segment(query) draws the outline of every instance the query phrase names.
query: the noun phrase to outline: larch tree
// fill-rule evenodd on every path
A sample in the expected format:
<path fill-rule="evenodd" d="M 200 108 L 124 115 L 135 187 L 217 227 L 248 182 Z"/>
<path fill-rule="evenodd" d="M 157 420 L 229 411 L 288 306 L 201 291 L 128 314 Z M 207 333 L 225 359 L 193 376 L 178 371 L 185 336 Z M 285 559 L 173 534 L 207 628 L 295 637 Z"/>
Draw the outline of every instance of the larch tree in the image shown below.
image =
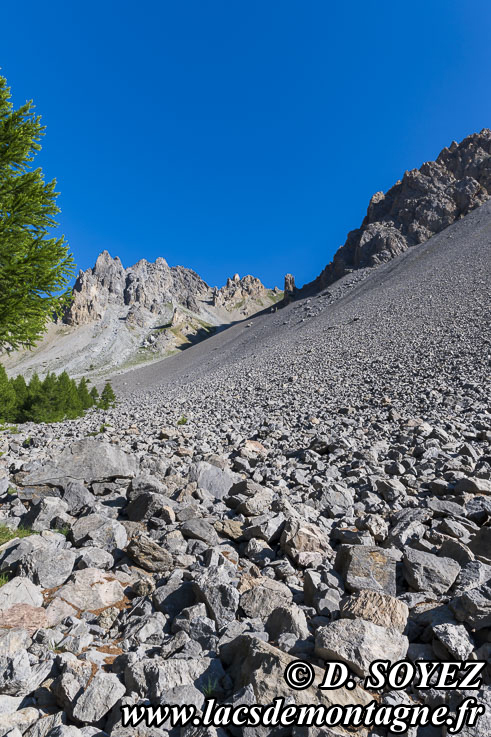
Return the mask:
<path fill-rule="evenodd" d="M 32 347 L 40 339 L 53 316 L 62 314 L 69 296 L 68 286 L 74 271 L 73 259 L 63 237 L 53 237 L 52 229 L 58 226 L 55 217 L 59 211 L 56 201 L 55 180 L 46 183 L 41 169 L 31 165 L 41 147 L 40 143 L 45 131 L 31 101 L 14 110 L 11 101 L 11 94 L 5 78 L 0 76 L 0 349 L 7 350 Z"/>

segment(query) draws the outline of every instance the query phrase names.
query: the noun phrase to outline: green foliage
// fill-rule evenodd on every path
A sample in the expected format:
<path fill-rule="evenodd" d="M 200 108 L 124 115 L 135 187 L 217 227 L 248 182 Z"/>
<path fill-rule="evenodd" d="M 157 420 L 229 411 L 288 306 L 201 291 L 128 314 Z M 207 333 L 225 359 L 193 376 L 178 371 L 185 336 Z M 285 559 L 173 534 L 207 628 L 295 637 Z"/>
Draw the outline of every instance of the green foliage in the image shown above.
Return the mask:
<path fill-rule="evenodd" d="M 11 421 L 15 421 L 16 393 L 14 388 L 8 378 L 4 367 L 0 364 L 0 399 L 1 415 L 3 420 Z"/>
<path fill-rule="evenodd" d="M 29 536 L 35 534 L 39 534 L 39 533 L 29 528 L 24 528 L 20 527 L 14 530 L 11 529 L 5 525 L 0 525 L 0 546 L 7 542 L 16 538 L 21 538 Z"/>
<path fill-rule="evenodd" d="M 111 385 L 108 381 L 105 385 L 100 398 L 99 404 L 98 406 L 102 409 L 106 410 L 115 404 L 116 397 Z"/>
<path fill-rule="evenodd" d="M 213 697 L 218 685 L 217 679 L 210 676 L 208 676 L 207 680 L 203 683 L 201 689 L 204 696 L 209 699 Z"/>
<path fill-rule="evenodd" d="M 92 398 L 88 390 L 87 384 L 87 380 L 84 378 L 82 378 L 79 383 L 77 389 L 78 394 L 83 410 L 90 408 L 94 403 Z"/>
<path fill-rule="evenodd" d="M 0 587 L 1 587 L 6 584 L 9 580 L 9 576 L 7 573 L 3 572 L 1 573 L 0 574 Z"/>
<path fill-rule="evenodd" d="M 99 406 L 106 409 L 115 402 L 115 394 L 108 383 L 103 405 L 98 402 L 99 397 L 95 386 L 89 393 L 86 380 L 82 378 L 78 384 L 64 372 L 57 376 L 53 373 L 49 373 L 42 382 L 37 374 L 33 375 L 28 385 L 21 376 L 8 380 L 4 367 L 0 365 L 0 421 L 15 422 L 45 422 L 50 423 L 82 416 L 87 409 L 94 406 Z"/>
<path fill-rule="evenodd" d="M 11 95 L 5 78 L 0 76 L 0 347 L 11 350 L 23 347 L 32 347 L 41 337 L 54 314 L 61 315 L 69 298 L 69 282 L 74 273 L 74 262 L 63 237 L 50 237 L 50 230 L 57 226 L 55 217 L 59 210 L 56 204 L 55 180 L 46 184 L 41 168 L 33 169 L 32 162 L 41 148 L 40 141 L 45 132 L 31 100 L 14 111 L 10 99 Z"/>
<path fill-rule="evenodd" d="M 177 421 L 177 425 L 183 425 L 187 424 L 188 420 L 183 414 L 180 419 Z"/>

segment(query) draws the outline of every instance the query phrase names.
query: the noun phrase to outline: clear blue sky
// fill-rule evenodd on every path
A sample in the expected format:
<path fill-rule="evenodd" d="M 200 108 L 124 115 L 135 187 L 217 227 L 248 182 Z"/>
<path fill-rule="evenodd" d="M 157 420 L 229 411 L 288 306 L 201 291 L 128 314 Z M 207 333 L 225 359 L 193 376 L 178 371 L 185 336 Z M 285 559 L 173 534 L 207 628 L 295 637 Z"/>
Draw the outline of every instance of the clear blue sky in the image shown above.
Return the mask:
<path fill-rule="evenodd" d="M 2 3 L 1 73 L 8 78 L 16 105 L 32 98 L 48 129 L 40 162 L 48 177 L 58 179 L 61 230 L 66 234 L 80 269 L 89 267 L 103 248 L 120 257 L 126 267 L 141 258 L 165 257 L 171 265 L 181 264 L 195 269 L 210 285 L 221 285 L 233 272 L 257 274 L 267 285 L 282 284 L 284 273 L 291 270 L 300 285 L 318 275 L 350 230 L 358 226 L 374 191 L 387 189 L 407 170 L 435 157 L 443 146 L 491 124 L 491 3 L 487 0 L 424 0 L 332 3 L 327 0 L 97 0 L 50 0 L 43 2 Z"/>

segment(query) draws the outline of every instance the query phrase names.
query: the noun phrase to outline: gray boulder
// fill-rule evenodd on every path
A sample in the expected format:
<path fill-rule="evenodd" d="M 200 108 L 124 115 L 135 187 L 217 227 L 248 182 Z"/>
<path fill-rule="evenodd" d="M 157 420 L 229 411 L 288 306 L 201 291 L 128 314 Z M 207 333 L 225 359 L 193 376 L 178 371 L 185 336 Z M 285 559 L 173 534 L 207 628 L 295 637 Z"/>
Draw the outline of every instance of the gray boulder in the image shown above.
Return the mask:
<path fill-rule="evenodd" d="M 404 658 L 407 652 L 409 641 L 400 631 L 394 628 L 386 628 L 361 619 L 353 620 L 341 619 L 317 630 L 315 641 L 315 654 L 327 661 L 336 660 L 344 662 L 359 676 L 367 676 L 372 661 L 380 659 L 386 659 L 396 662 Z"/>
<path fill-rule="evenodd" d="M 217 499 L 224 499 L 237 479 L 236 475 L 221 469 L 205 461 L 201 461 L 191 466 L 190 472 L 190 481 L 195 481 L 198 487 L 209 492 Z"/>
<path fill-rule="evenodd" d="M 87 544 L 95 546 L 112 553 L 117 550 L 125 548 L 128 540 L 126 531 L 122 524 L 110 518 L 95 513 L 79 518 L 72 527 L 70 534 L 70 538 L 75 546 L 79 547 Z"/>
<path fill-rule="evenodd" d="M 46 462 L 38 469 L 27 474 L 22 480 L 23 486 L 40 485 L 64 486 L 69 480 L 83 481 L 87 483 L 118 478 L 131 478 L 137 475 L 138 466 L 136 457 L 125 452 L 116 446 L 109 443 L 91 438 L 86 438 L 73 443 L 53 459 Z"/>
<path fill-rule="evenodd" d="M 452 585 L 460 571 L 460 565 L 455 561 L 449 558 L 439 557 L 430 553 L 408 548 L 405 553 L 403 560 L 403 569 L 405 577 L 409 585 L 416 591 L 429 592 L 439 595 L 446 593 Z"/>

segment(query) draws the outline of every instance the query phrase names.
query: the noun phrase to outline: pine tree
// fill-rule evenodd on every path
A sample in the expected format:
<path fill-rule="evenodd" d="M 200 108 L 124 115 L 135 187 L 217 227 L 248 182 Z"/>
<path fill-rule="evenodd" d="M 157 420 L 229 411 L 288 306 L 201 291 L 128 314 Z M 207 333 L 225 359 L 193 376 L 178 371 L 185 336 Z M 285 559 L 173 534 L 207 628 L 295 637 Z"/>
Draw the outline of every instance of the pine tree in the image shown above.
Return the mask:
<path fill-rule="evenodd" d="M 33 412 L 33 408 L 39 400 L 42 392 L 42 384 L 37 373 L 34 373 L 27 386 L 27 397 L 20 411 L 19 421 L 24 422 L 32 420 Z"/>
<path fill-rule="evenodd" d="M 45 132 L 31 100 L 14 112 L 5 78 L 0 76 L 0 346 L 9 350 L 21 347 L 32 347 L 42 335 L 53 314 L 60 314 L 68 300 L 67 286 L 74 271 L 73 259 L 62 237 L 50 237 L 50 230 L 57 225 L 55 217 L 59 210 L 56 204 L 55 180 L 45 183 L 41 168 L 33 169 L 31 163 L 41 147 L 39 143 Z"/>
<path fill-rule="evenodd" d="M 97 389 L 94 385 L 90 391 L 90 395 L 93 401 L 93 404 L 97 404 L 99 400 L 99 394 Z"/>
<path fill-rule="evenodd" d="M 70 419 L 73 419 L 82 415 L 83 413 L 83 408 L 78 393 L 75 381 L 69 378 L 68 374 L 64 371 L 58 376 L 58 387 L 61 405 L 65 416 Z"/>
<path fill-rule="evenodd" d="M 0 420 L 5 421 L 15 421 L 16 416 L 17 398 L 14 388 L 8 378 L 4 367 L 0 363 Z"/>
<path fill-rule="evenodd" d="M 80 381 L 77 388 L 78 395 L 83 409 L 87 409 L 93 406 L 94 401 L 91 395 L 88 390 L 87 382 L 84 376 Z"/>
<path fill-rule="evenodd" d="M 108 381 L 105 385 L 100 397 L 99 407 L 106 410 L 115 403 L 116 397 L 111 385 Z"/>
<path fill-rule="evenodd" d="M 18 375 L 18 376 L 11 380 L 12 385 L 16 394 L 17 401 L 16 403 L 19 410 L 23 408 L 27 400 L 28 394 L 28 388 L 24 378 L 22 375 Z"/>
<path fill-rule="evenodd" d="M 64 419 L 64 409 L 61 405 L 59 396 L 58 379 L 54 373 L 49 373 L 42 383 L 42 389 L 39 402 L 37 415 L 34 421 L 49 422 L 55 422 Z"/>

